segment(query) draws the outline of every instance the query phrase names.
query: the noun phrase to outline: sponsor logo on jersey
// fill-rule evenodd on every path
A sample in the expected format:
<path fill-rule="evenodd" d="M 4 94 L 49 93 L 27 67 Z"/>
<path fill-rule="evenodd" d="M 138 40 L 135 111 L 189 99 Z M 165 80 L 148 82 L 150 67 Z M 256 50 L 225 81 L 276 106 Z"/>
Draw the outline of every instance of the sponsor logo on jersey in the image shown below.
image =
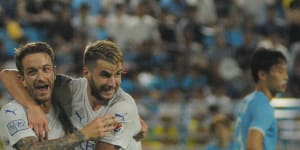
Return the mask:
<path fill-rule="evenodd" d="M 85 123 L 86 122 L 86 118 L 84 114 L 84 110 L 83 109 L 79 109 L 81 110 L 78 110 L 74 112 L 77 119 L 77 121 L 78 119 L 80 123 Z"/>
<path fill-rule="evenodd" d="M 12 114 L 16 116 L 16 109 L 10 110 L 12 109 L 7 109 L 6 108 L 5 113 L 9 114 L 8 113 Z"/>
<path fill-rule="evenodd" d="M 82 119 L 82 118 L 80 114 L 78 114 L 80 113 L 76 111 L 75 113 L 81 123 Z"/>
<path fill-rule="evenodd" d="M 122 114 L 115 113 L 115 116 L 118 121 L 125 121 L 125 115 L 127 114 L 122 115 Z"/>
<path fill-rule="evenodd" d="M 16 120 L 14 120 L 8 123 L 7 126 L 8 129 L 11 136 L 12 136 L 18 132 L 23 130 L 28 129 L 28 127 L 25 121 L 26 120 L 20 119 Z"/>

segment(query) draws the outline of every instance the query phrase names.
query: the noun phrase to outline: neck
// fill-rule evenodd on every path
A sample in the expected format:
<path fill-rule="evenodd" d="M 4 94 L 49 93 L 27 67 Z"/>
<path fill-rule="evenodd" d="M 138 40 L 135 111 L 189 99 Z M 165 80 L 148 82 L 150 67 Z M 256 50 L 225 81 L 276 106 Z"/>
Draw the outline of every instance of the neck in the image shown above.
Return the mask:
<path fill-rule="evenodd" d="M 257 84 L 255 89 L 258 91 L 262 92 L 268 97 L 269 101 L 271 101 L 273 97 L 273 95 L 269 89 L 270 88 L 268 88 L 263 84 L 257 83 L 259 84 Z"/>

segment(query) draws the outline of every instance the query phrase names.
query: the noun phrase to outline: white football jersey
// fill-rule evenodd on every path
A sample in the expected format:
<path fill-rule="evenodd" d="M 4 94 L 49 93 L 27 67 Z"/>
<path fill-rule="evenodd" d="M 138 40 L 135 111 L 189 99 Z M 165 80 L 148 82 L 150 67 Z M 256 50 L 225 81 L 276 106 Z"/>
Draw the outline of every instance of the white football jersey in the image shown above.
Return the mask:
<path fill-rule="evenodd" d="M 9 150 L 13 149 L 12 146 L 17 143 L 20 139 L 31 136 L 37 137 L 36 136 L 34 132 L 28 125 L 28 121 L 26 113 L 26 109 L 16 101 L 13 101 L 3 106 L 0 111 L 0 129 L 1 137 L 5 147 L 5 150 Z M 56 114 L 51 107 L 50 111 L 47 115 L 48 119 L 48 126 L 49 130 L 48 135 L 48 139 L 54 139 L 65 136 L 65 133 L 60 122 L 57 118 Z"/>
<path fill-rule="evenodd" d="M 69 83 L 72 95 L 72 113 L 71 120 L 74 126 L 79 129 L 93 120 L 98 116 L 102 116 L 106 114 L 113 114 L 121 123 L 107 136 L 98 140 L 100 141 L 112 144 L 120 147 L 120 150 L 141 150 L 141 143 L 137 141 L 132 137 L 141 131 L 141 127 L 140 123 L 136 104 L 133 98 L 128 94 L 120 88 L 116 93 L 113 98 L 109 101 L 107 105 L 103 106 L 94 112 L 89 102 L 87 92 L 88 81 L 84 78 L 80 78 L 78 79 L 74 79 Z M 95 141 L 89 141 L 81 144 L 77 149 L 90 150 L 95 150 Z"/>

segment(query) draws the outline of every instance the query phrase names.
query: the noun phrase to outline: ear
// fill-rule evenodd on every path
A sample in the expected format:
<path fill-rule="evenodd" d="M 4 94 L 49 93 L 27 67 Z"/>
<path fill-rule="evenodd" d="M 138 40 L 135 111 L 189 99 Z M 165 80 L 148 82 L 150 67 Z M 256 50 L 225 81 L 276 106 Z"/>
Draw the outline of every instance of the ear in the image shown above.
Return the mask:
<path fill-rule="evenodd" d="M 258 71 L 258 79 L 261 81 L 265 81 L 266 79 L 267 73 L 264 71 Z"/>
<path fill-rule="evenodd" d="M 89 71 L 88 67 L 84 66 L 83 65 L 82 73 L 84 77 L 87 77 L 89 75 Z"/>
<path fill-rule="evenodd" d="M 55 81 L 56 79 L 56 75 L 57 71 L 56 70 L 56 66 L 53 66 L 54 78 Z"/>
<path fill-rule="evenodd" d="M 17 78 L 24 87 L 26 87 L 26 83 L 24 79 L 24 75 L 23 75 L 19 73 L 17 74 Z"/>

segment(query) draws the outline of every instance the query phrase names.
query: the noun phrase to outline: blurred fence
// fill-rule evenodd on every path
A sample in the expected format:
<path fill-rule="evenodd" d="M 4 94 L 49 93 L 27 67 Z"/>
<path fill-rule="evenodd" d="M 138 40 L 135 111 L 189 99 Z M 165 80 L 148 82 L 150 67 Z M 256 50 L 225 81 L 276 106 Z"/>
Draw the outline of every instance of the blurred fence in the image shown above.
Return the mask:
<path fill-rule="evenodd" d="M 281 150 L 299 150 L 300 146 L 300 99 L 292 98 L 277 98 L 271 101 L 271 105 L 275 108 L 275 116 L 277 119 L 279 136 L 278 149 Z"/>

